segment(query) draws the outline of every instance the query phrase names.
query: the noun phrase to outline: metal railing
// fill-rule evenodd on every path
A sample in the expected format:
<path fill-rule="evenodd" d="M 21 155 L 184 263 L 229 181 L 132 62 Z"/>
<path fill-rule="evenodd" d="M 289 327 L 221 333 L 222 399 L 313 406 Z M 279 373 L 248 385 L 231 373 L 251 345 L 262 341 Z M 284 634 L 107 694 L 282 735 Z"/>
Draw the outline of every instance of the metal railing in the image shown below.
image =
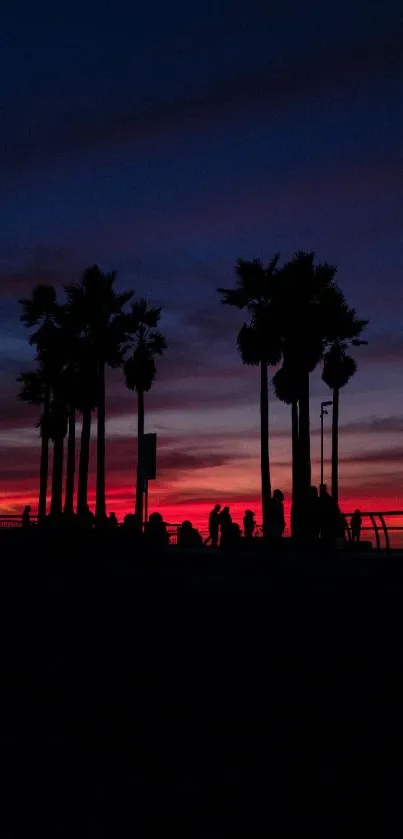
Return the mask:
<path fill-rule="evenodd" d="M 371 541 L 377 550 L 403 549 L 403 511 L 360 511 L 362 520 L 360 541 Z M 22 515 L 0 514 L 0 530 L 22 528 Z M 167 522 L 166 526 L 171 544 L 175 546 L 178 542 L 181 525 Z M 346 539 L 352 543 L 351 520 L 353 513 L 344 513 Z M 207 540 L 209 535 L 207 530 L 200 530 L 203 541 Z M 32 515 L 30 519 L 31 524 L 36 525 L 39 517 Z M 261 526 L 257 525 L 256 536 L 261 536 Z"/>
<path fill-rule="evenodd" d="M 378 550 L 403 549 L 403 511 L 359 511 L 362 519 L 361 532 L 361 542 L 364 534 L 371 535 L 374 539 L 375 543 L 374 547 Z M 352 541 L 351 520 L 353 513 L 343 513 L 345 521 L 345 530 L 348 541 Z M 392 543 L 392 535 L 394 535 L 393 544 Z M 395 523 L 394 519 L 401 523 Z"/>

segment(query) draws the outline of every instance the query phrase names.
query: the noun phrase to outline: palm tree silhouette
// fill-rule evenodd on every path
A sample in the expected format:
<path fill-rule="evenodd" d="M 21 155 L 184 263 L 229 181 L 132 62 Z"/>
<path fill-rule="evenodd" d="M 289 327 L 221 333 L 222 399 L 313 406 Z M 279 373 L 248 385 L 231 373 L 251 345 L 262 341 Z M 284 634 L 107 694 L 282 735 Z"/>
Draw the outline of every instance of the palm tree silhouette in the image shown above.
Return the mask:
<path fill-rule="evenodd" d="M 238 260 L 236 268 L 237 282 L 235 289 L 218 288 L 222 303 L 241 309 L 247 309 L 250 314 L 250 321 L 242 326 L 237 339 L 238 349 L 244 364 L 260 367 L 260 408 L 261 430 L 261 481 L 263 532 L 265 536 L 269 529 L 269 516 L 271 492 L 271 483 L 269 449 L 269 408 L 268 367 L 280 363 L 282 348 L 277 319 L 273 315 L 273 299 L 276 293 L 279 254 L 276 254 L 265 268 L 258 258 L 251 261 Z"/>
<path fill-rule="evenodd" d="M 298 425 L 298 455 L 297 462 L 294 466 L 294 472 L 298 482 L 298 494 L 306 495 L 311 484 L 310 427 L 310 375 L 322 359 L 326 342 L 334 327 L 336 310 L 343 298 L 335 282 L 336 268 L 326 263 L 314 265 L 314 252 L 299 251 L 281 270 L 276 288 L 276 296 L 273 307 L 281 336 L 283 361 L 288 379 L 293 381 L 291 403 L 298 401 L 298 417 L 295 403 L 293 408 L 294 418 L 294 437 Z"/>
<path fill-rule="evenodd" d="M 49 433 L 54 445 L 52 479 L 52 492 L 50 512 L 52 516 L 58 517 L 62 512 L 63 467 L 64 445 L 64 439 L 67 433 L 67 421 L 68 417 L 66 400 L 61 388 L 54 388 L 54 397 L 51 402 L 49 418 Z"/>
<path fill-rule="evenodd" d="M 121 316 L 123 308 L 132 296 L 132 292 L 124 292 L 120 293 L 115 290 L 116 272 L 103 273 L 97 265 L 92 265 L 85 270 L 79 282 L 65 287 L 67 298 L 67 308 L 74 320 L 76 332 L 85 341 L 88 352 L 88 358 L 93 359 L 96 372 L 97 438 L 96 514 L 97 522 L 103 522 L 106 517 L 105 490 L 105 372 L 106 366 L 117 367 L 122 363 L 122 351 L 124 335 Z M 89 442 L 89 436 L 91 415 L 88 406 L 83 419 L 83 430 L 85 421 L 85 439 Z M 80 487 L 84 495 L 83 486 Z"/>
<path fill-rule="evenodd" d="M 294 502 L 298 496 L 299 488 L 299 472 L 298 468 L 299 460 L 299 422 L 298 399 L 298 383 L 295 373 L 295 368 L 284 359 L 282 367 L 278 370 L 273 377 L 273 384 L 276 396 L 278 399 L 291 407 L 292 445 L 292 498 Z"/>
<path fill-rule="evenodd" d="M 346 386 L 357 370 L 357 364 L 355 360 L 349 353 L 349 348 L 368 344 L 359 337 L 367 325 L 369 321 L 357 319 L 355 310 L 342 303 L 337 313 L 335 328 L 336 335 L 329 342 L 325 352 L 322 378 L 325 383 L 332 391 L 333 406 L 332 415 L 332 496 L 338 502 L 338 476 L 339 422 L 339 410 L 340 390 Z"/>
<path fill-rule="evenodd" d="M 28 402 L 35 399 L 35 387 L 37 396 L 41 393 L 39 402 L 32 401 L 32 404 L 43 404 L 43 411 L 40 422 L 41 434 L 41 447 L 38 512 L 38 520 L 42 522 L 46 515 L 49 448 L 49 420 L 51 396 L 51 373 L 53 365 L 51 354 L 46 352 L 46 347 L 50 347 L 59 316 L 59 310 L 56 298 L 56 291 L 52 286 L 44 285 L 38 285 L 33 290 L 31 298 L 26 298 L 19 301 L 22 308 L 20 319 L 26 328 L 35 330 L 30 335 L 30 343 L 38 349 L 38 368 L 36 372 L 24 374 L 19 379 L 23 386 L 21 398 Z"/>
<path fill-rule="evenodd" d="M 162 355 L 167 346 L 165 338 L 158 329 L 162 308 L 149 305 L 145 299 L 141 299 L 132 304 L 131 312 L 126 318 L 125 332 L 126 336 L 125 347 L 130 350 L 130 356 L 124 362 L 124 371 L 126 386 L 137 393 L 137 416 L 138 422 L 137 445 L 137 465 L 136 498 L 135 510 L 138 523 L 142 526 L 143 520 L 143 486 L 140 468 L 141 460 L 141 448 L 144 435 L 144 394 L 150 391 L 156 375 L 156 365 L 155 360 L 157 355 Z"/>
<path fill-rule="evenodd" d="M 22 386 L 18 398 L 27 403 L 38 407 L 43 406 L 42 412 L 36 425 L 40 430 L 41 443 L 40 466 L 39 489 L 38 519 L 42 522 L 46 515 L 49 450 L 49 424 L 50 402 L 50 387 L 42 364 L 39 362 L 37 370 L 32 371 L 22 372 L 16 381 Z"/>

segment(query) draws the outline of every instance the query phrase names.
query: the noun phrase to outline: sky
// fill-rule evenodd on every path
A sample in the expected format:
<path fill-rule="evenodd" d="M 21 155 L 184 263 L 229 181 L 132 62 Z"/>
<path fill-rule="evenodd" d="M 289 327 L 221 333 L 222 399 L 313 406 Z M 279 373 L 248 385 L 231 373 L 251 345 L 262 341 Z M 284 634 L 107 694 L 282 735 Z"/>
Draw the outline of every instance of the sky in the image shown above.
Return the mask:
<path fill-rule="evenodd" d="M 302 248 L 338 266 L 338 281 L 360 317 L 369 318 L 368 345 L 357 350 L 358 372 L 341 397 L 340 486 L 342 508 L 401 509 L 403 331 L 402 327 L 403 119 L 403 14 L 400 4 L 391 0 L 341 0 L 330 5 L 317 0 L 169 2 L 15 2 L 3 10 L 0 37 L 0 105 L 1 111 L 0 188 L 0 512 L 19 512 L 25 503 L 37 504 L 39 449 L 35 410 L 17 401 L 16 375 L 32 366 L 34 358 L 19 320 L 18 298 L 28 295 L 36 283 L 52 283 L 61 289 L 91 263 L 118 272 L 119 285 L 163 306 L 162 327 L 169 345 L 146 402 L 146 431 L 158 432 L 158 479 L 150 484 L 150 509 L 160 509 L 170 522 L 190 517 L 201 526 L 214 502 L 229 503 L 237 517 L 248 506 L 259 512 L 259 373 L 241 366 L 235 340 L 243 316 L 220 305 L 216 288 L 233 284 L 237 257 L 268 259 L 277 251 L 285 261 Z M 122 374 L 113 370 L 107 380 L 107 505 L 120 516 L 134 507 L 136 399 L 125 387 Z M 289 410 L 271 395 L 271 480 L 289 496 L 291 451 Z M 319 483 L 319 403 L 330 396 L 317 371 L 311 381 L 313 479 Z M 330 425 L 326 423 L 326 474 L 329 478 Z M 92 443 L 90 499 L 94 496 L 95 449 Z"/>

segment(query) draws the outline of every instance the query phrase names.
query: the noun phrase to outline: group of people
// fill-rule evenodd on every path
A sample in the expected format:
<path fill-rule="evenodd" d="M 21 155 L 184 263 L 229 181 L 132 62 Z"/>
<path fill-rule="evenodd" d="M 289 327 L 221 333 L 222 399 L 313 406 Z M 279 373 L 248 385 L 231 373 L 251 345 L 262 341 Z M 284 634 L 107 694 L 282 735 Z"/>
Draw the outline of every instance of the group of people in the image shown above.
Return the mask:
<path fill-rule="evenodd" d="M 345 519 L 337 503 L 328 492 L 327 487 L 324 483 L 319 490 L 313 485 L 307 497 L 293 504 L 292 515 L 292 530 L 295 535 L 314 540 L 320 538 L 330 541 L 345 538 Z M 212 547 L 236 545 L 242 537 L 248 541 L 257 535 L 258 529 L 254 511 L 246 509 L 243 518 L 243 532 L 237 523 L 233 522 L 229 506 L 216 504 L 210 513 L 208 525 L 209 535 L 204 541 L 198 530 L 194 528 L 190 520 L 183 521 L 179 528 L 178 546 L 188 549 L 201 547 L 209 543 Z M 150 546 L 162 548 L 168 546 L 170 541 L 167 526 L 159 512 L 152 512 L 141 534 L 135 514 L 127 514 L 120 526 L 124 529 L 134 531 Z M 270 500 L 268 512 L 267 535 L 273 539 L 281 539 L 285 530 L 284 497 L 281 490 L 275 489 Z M 63 514 L 63 521 L 58 521 L 58 525 L 74 525 L 92 529 L 95 524 L 94 514 L 89 510 L 85 516 Z M 360 511 L 356 510 L 351 519 L 351 538 L 354 543 L 360 541 L 362 519 Z M 106 529 L 116 529 L 119 525 L 116 514 L 112 511 L 104 522 Z M 31 525 L 31 508 L 28 504 L 21 515 L 23 528 Z M 52 516 L 48 516 L 44 524 L 53 524 Z"/>
<path fill-rule="evenodd" d="M 245 510 L 243 518 L 243 534 L 239 525 L 233 522 L 229 507 L 224 505 L 223 509 L 220 504 L 216 504 L 209 514 L 209 535 L 207 542 L 213 547 L 229 543 L 231 541 L 235 542 L 243 536 L 246 539 L 250 539 L 257 535 L 257 531 L 258 527 L 255 518 L 255 513 L 249 509 Z M 269 518 L 268 525 L 269 535 L 273 538 L 281 538 L 285 530 L 284 499 L 283 493 L 279 489 L 275 489 L 269 505 Z"/>

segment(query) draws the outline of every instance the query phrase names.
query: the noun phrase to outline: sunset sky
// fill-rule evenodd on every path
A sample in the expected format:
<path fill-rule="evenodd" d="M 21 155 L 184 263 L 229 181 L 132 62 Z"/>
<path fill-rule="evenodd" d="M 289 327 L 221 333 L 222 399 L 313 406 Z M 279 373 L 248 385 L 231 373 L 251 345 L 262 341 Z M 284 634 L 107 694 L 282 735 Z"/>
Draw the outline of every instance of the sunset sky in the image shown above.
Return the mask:
<path fill-rule="evenodd" d="M 163 306 L 162 328 L 170 345 L 146 405 L 146 430 L 159 434 L 158 479 L 150 486 L 150 509 L 161 508 L 168 520 L 179 521 L 188 516 L 201 524 L 215 500 L 230 504 L 236 514 L 251 506 L 259 513 L 259 371 L 243 368 L 236 352 L 236 334 L 243 316 L 221 306 L 215 288 L 232 284 L 236 257 L 268 259 L 276 250 L 287 260 L 298 249 L 316 250 L 317 258 L 337 264 L 340 285 L 361 317 L 369 317 L 368 346 L 357 350 L 359 372 L 341 399 L 340 484 L 342 507 L 400 509 L 403 444 L 403 282 L 403 27 L 401 9 L 396 0 L 340 0 L 336 3 L 285 1 L 157 2 L 15 2 L 3 13 L 1 37 L 0 252 L 0 511 L 12 512 L 37 499 L 39 445 L 35 411 L 16 400 L 16 376 L 33 362 L 25 330 L 20 326 L 18 300 L 39 282 L 60 285 L 76 279 L 87 264 L 97 262 L 103 270 L 117 269 L 121 288 L 129 288 Z M 125 389 L 121 372 L 109 376 L 107 398 L 107 504 L 120 515 L 134 506 L 136 396 Z M 271 405 L 272 484 L 290 493 L 290 411 L 273 398 Z M 311 387 L 313 478 L 319 483 L 319 401 L 331 397 L 317 373 Z M 91 495 L 93 499 L 95 456 L 92 451 Z"/>

